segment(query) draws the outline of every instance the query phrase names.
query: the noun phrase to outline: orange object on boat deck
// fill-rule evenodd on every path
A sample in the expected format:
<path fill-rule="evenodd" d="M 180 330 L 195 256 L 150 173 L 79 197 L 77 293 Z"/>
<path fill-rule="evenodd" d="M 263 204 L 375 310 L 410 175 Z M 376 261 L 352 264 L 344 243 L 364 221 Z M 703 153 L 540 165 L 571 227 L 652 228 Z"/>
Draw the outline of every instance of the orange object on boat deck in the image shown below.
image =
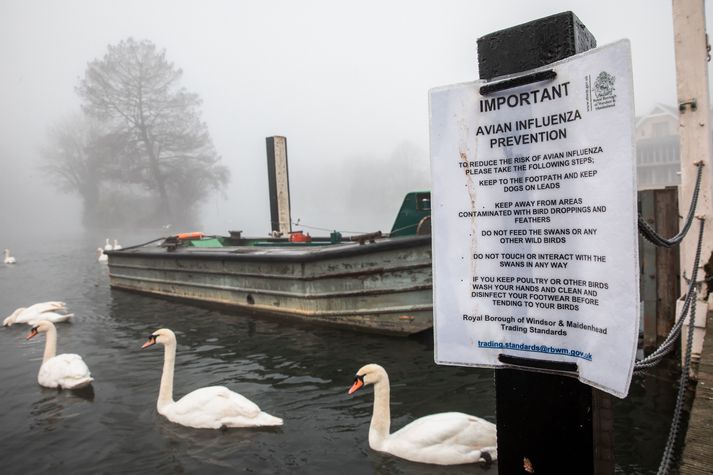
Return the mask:
<path fill-rule="evenodd" d="M 190 232 L 186 233 L 181 233 L 176 235 L 177 239 L 182 240 L 202 239 L 205 235 L 201 232 Z"/>
<path fill-rule="evenodd" d="M 302 231 L 293 231 L 295 232 L 290 232 L 289 241 L 290 242 L 311 242 L 311 236 L 308 234 L 306 234 Z"/>

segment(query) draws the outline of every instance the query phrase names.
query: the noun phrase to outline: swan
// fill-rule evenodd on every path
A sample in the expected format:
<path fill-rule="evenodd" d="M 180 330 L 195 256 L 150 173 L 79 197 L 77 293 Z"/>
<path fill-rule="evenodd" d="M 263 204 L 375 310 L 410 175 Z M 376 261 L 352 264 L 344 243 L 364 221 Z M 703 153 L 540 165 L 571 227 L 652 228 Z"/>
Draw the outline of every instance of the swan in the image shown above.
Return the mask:
<path fill-rule="evenodd" d="M 173 401 L 173 382 L 176 346 L 176 338 L 173 331 L 163 328 L 152 333 L 141 348 L 145 348 L 160 343 L 164 345 L 164 363 L 157 405 L 158 412 L 172 422 L 188 427 L 217 429 L 227 427 L 244 427 L 279 426 L 283 424 L 283 420 L 261 411 L 257 405 L 241 395 L 221 386 L 216 386 L 201 388 L 186 395 L 177 401 Z"/>
<path fill-rule="evenodd" d="M 97 248 L 98 262 L 108 262 L 108 255 L 105 254 L 103 249 L 101 248 Z"/>
<path fill-rule="evenodd" d="M 64 354 L 56 355 L 56 345 L 57 335 L 56 328 L 52 322 L 45 320 L 40 320 L 31 330 L 26 339 L 28 340 L 36 336 L 40 332 L 46 332 L 46 341 L 43 359 L 38 375 L 38 383 L 43 387 L 66 389 L 77 389 L 89 385 L 93 380 L 87 366 L 79 355 L 73 354 Z"/>
<path fill-rule="evenodd" d="M 10 256 L 10 252 L 9 249 L 4 249 L 4 263 L 7 264 L 14 264 L 16 263 L 16 259 L 14 257 Z"/>
<path fill-rule="evenodd" d="M 497 458 L 496 426 L 492 423 L 471 415 L 457 412 L 440 413 L 426 416 L 416 420 L 390 435 L 390 388 L 388 376 L 384 368 L 376 364 L 367 364 L 357 371 L 355 381 L 347 393 L 351 395 L 361 387 L 374 384 L 374 402 L 369 434 L 369 446 L 375 450 L 392 454 L 398 457 L 417 462 L 444 465 L 466 464 L 484 461 L 489 462 Z"/>
<path fill-rule="evenodd" d="M 106 238 L 105 243 L 103 250 L 113 250 L 113 248 L 110 242 L 110 239 L 108 238 Z"/>
<path fill-rule="evenodd" d="M 50 316 L 47 320 L 58 322 L 67 321 L 74 314 L 66 315 L 58 315 L 57 312 L 67 313 L 66 303 L 57 301 L 48 301 L 34 304 L 27 308 L 22 307 L 17 309 L 9 316 L 4 319 L 3 326 L 10 326 L 16 323 L 28 323 L 40 320 L 44 313 L 52 312 L 58 317 Z"/>
<path fill-rule="evenodd" d="M 13 321 L 8 322 L 7 326 L 17 323 L 26 323 L 30 325 L 34 325 L 42 320 L 46 320 L 55 323 L 67 322 L 74 317 L 74 313 L 58 313 L 49 311 L 49 312 L 35 313 L 24 311 L 15 317 Z"/>
<path fill-rule="evenodd" d="M 123 248 L 124 247 L 119 244 L 117 239 L 114 239 L 113 244 L 113 250 L 119 250 Z"/>

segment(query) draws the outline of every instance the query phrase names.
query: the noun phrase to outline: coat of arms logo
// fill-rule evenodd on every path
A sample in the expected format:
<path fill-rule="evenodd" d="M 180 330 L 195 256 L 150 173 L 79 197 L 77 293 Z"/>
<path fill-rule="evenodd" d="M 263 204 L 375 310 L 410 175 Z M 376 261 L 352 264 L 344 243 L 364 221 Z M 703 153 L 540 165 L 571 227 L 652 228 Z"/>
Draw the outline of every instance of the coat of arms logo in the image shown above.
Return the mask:
<path fill-rule="evenodd" d="M 615 77 L 604 71 L 601 71 L 597 77 L 594 84 L 595 94 L 597 98 L 604 98 L 612 95 L 615 89 L 614 87 Z"/>

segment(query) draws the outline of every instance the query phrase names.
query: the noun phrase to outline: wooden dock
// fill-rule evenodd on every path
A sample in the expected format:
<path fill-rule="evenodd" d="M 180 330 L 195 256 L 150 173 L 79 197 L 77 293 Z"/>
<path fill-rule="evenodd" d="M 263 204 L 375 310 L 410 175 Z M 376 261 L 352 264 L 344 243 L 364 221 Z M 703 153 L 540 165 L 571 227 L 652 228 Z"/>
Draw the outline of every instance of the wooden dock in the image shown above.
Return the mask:
<path fill-rule="evenodd" d="M 713 474 L 713 312 L 708 312 L 707 330 L 698 371 L 698 382 L 696 388 L 695 397 L 691 411 L 679 472 L 682 475 L 694 475 Z"/>

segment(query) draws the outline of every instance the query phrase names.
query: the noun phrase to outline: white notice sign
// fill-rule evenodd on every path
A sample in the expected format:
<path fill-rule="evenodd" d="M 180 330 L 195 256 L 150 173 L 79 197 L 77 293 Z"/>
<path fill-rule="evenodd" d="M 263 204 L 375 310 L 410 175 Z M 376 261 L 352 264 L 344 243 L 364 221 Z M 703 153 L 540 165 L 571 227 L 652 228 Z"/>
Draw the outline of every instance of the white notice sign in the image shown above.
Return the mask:
<path fill-rule="evenodd" d="M 430 91 L 434 286 L 435 359 L 438 364 L 501 367 L 499 355 L 576 364 L 580 380 L 623 398 L 629 389 L 638 337 L 639 277 L 633 125 L 634 120 L 630 42 L 622 41 L 551 64 L 536 71 L 555 70 L 556 77 L 483 95 L 481 81 L 438 88 Z"/>

